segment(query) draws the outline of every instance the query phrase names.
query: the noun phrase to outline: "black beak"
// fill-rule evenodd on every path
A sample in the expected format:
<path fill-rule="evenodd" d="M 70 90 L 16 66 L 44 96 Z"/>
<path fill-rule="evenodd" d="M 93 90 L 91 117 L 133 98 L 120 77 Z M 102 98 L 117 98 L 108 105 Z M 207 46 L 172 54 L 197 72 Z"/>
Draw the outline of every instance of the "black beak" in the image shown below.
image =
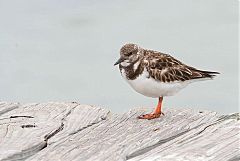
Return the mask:
<path fill-rule="evenodd" d="M 124 58 L 120 57 L 116 63 L 115 62 L 114 66 L 119 64 L 125 60 Z"/>

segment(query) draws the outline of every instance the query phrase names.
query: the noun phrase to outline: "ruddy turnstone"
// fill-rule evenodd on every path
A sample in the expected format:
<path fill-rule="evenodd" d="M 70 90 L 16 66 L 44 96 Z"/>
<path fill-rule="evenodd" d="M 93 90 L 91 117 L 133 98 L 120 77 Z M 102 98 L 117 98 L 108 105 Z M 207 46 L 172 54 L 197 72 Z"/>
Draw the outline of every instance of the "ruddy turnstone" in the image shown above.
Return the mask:
<path fill-rule="evenodd" d="M 120 50 L 120 57 L 114 65 L 119 65 L 119 67 L 121 74 L 134 90 L 139 93 L 149 97 L 158 98 L 158 104 L 153 113 L 142 115 L 137 118 L 142 119 L 152 119 L 160 117 L 161 114 L 163 114 L 161 109 L 164 96 L 169 96 L 173 95 L 185 87 L 189 84 L 193 82 L 202 80 L 211 79 L 219 73 L 210 71 L 203 71 L 187 65 L 183 63 L 171 56 L 157 51 L 144 49 L 139 46 L 135 44 L 125 44 Z"/>

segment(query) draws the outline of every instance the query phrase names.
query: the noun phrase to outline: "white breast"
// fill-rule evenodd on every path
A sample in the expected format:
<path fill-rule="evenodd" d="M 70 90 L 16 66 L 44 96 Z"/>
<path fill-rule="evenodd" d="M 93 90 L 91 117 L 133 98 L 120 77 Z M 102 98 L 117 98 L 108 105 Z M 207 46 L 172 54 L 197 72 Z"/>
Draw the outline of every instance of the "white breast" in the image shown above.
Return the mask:
<path fill-rule="evenodd" d="M 126 77 L 124 69 L 122 71 L 122 75 L 125 79 L 131 86 L 137 92 L 146 96 L 156 98 L 162 96 L 169 96 L 173 95 L 183 88 L 187 86 L 190 82 L 191 81 L 186 81 L 182 82 L 178 81 L 167 83 L 167 82 L 165 83 L 161 82 L 149 77 L 149 75 L 145 68 L 143 72 L 141 75 L 140 75 L 134 80 L 128 80 Z"/>

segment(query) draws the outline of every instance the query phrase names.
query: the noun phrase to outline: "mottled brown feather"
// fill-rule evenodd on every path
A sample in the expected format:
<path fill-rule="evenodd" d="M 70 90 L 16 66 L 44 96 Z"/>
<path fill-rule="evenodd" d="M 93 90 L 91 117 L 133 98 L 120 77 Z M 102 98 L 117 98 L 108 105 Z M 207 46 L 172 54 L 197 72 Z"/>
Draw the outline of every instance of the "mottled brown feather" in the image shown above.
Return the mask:
<path fill-rule="evenodd" d="M 146 61 L 149 63 L 145 63 L 144 67 L 146 68 L 149 73 L 150 77 L 151 77 L 162 82 L 184 81 L 188 80 L 206 78 L 211 78 L 216 75 L 213 74 L 219 74 L 216 72 L 211 72 L 198 70 L 192 67 L 188 66 L 184 64 L 178 60 L 167 54 L 165 54 L 158 52 L 150 50 L 145 50 L 144 55 L 144 61 Z"/>

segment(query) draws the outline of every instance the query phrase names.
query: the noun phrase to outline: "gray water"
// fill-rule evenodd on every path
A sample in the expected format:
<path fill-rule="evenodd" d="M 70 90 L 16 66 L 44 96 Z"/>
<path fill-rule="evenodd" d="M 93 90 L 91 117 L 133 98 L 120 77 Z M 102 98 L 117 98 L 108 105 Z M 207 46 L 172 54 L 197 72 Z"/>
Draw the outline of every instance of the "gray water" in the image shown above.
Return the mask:
<path fill-rule="evenodd" d="M 114 62 L 118 59 L 120 47 L 127 42 L 136 43 L 145 48 L 152 49 L 168 53 L 185 63 L 200 69 L 218 71 L 222 73 L 215 80 L 193 83 L 174 96 L 164 98 L 164 108 L 180 108 L 187 107 L 212 110 L 222 113 L 237 112 L 238 110 L 238 0 L 203 0 L 199 1 L 185 0 L 151 0 L 133 0 L 129 1 L 118 0 L 114 1 L 108 0 L 82 0 L 78 1 L 72 0 L 63 1 L 55 0 L 43 0 L 39 1 L 25 0 L 0 0 L 0 100 L 4 101 L 21 102 L 77 101 L 83 104 L 90 104 L 108 108 L 115 112 L 123 112 L 135 107 L 155 107 L 158 99 L 147 98 L 133 91 L 127 83 L 121 78 L 118 68 L 113 66 Z"/>

